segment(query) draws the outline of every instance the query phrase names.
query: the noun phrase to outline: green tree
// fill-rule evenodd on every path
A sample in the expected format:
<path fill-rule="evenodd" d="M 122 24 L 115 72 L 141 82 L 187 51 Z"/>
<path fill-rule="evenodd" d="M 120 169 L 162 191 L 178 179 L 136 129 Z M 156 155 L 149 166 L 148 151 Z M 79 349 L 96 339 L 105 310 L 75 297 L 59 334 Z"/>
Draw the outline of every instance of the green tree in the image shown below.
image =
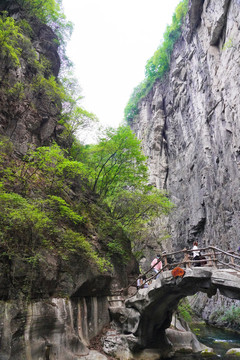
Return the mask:
<path fill-rule="evenodd" d="M 111 207 L 113 216 L 123 224 L 124 228 L 131 230 L 131 233 L 137 233 L 145 228 L 147 222 L 149 222 L 155 218 L 163 215 L 167 215 L 172 209 L 173 205 L 167 197 L 165 192 L 157 190 L 156 188 L 149 186 L 145 186 L 141 191 L 137 189 L 134 191 L 130 191 L 124 190 L 118 194 L 116 198 L 111 200 Z"/>
<path fill-rule="evenodd" d="M 108 129 L 104 138 L 96 145 L 85 147 L 81 152 L 80 160 L 85 162 L 92 188 L 109 207 L 112 217 L 118 221 L 121 225 L 129 234 L 133 239 L 135 233 L 139 233 L 145 228 L 147 223 L 152 220 L 167 213 L 172 209 L 173 205 L 164 193 L 149 185 L 148 180 L 148 170 L 146 162 L 146 158 L 143 154 L 141 148 L 141 143 L 132 132 L 128 126 L 121 126 L 117 129 Z"/>
<path fill-rule="evenodd" d="M 122 126 L 117 129 L 110 128 L 106 130 L 106 136 L 100 139 L 99 143 L 88 148 L 88 152 L 87 165 L 89 169 L 90 180 L 92 184 L 92 190 L 99 194 L 101 198 L 105 199 L 118 193 L 124 189 L 138 188 L 146 182 L 148 178 L 148 171 L 146 163 L 146 158 L 143 154 L 140 147 L 140 142 L 132 132 L 129 126 Z"/>

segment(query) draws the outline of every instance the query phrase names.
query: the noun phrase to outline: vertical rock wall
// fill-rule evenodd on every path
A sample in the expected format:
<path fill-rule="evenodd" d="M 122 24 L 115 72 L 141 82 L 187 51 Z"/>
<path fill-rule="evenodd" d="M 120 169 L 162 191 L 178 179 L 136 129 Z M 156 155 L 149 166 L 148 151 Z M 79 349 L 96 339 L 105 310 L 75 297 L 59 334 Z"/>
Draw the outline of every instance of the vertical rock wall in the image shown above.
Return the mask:
<path fill-rule="evenodd" d="M 139 114 L 131 124 L 133 130 L 142 141 L 145 154 L 149 157 L 150 179 L 159 188 L 166 188 L 177 208 L 168 220 L 172 247 L 179 249 L 187 246 L 191 247 L 194 239 L 198 240 L 201 246 L 216 245 L 224 249 L 235 249 L 239 246 L 240 230 L 240 179 L 239 175 L 240 157 L 240 104 L 239 100 L 240 84 L 240 0 L 191 0 L 189 4 L 189 11 L 184 24 L 182 36 L 177 43 L 172 55 L 170 71 L 164 80 L 156 83 L 152 91 L 139 105 Z"/>
<path fill-rule="evenodd" d="M 108 302 L 107 297 L 89 297 L 72 300 L 60 298 L 54 298 L 50 300 L 40 301 L 28 304 L 14 301 L 8 302 L 2 302 L 0 308 L 0 359 L 23 360 L 48 359 L 57 360 L 77 360 L 81 356 L 86 355 L 90 352 L 88 348 L 90 340 L 100 332 L 104 326 L 109 323 Z"/>

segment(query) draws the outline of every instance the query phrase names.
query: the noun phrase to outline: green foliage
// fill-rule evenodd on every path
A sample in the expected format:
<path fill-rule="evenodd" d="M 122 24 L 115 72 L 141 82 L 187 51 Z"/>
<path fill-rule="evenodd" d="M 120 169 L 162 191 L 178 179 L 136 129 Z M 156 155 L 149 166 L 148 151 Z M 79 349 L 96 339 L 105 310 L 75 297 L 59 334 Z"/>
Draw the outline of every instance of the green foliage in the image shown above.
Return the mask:
<path fill-rule="evenodd" d="M 43 244 L 45 239 L 51 237 L 54 233 L 54 228 L 52 220 L 34 204 L 33 204 L 25 199 L 20 195 L 15 193 L 7 193 L 1 187 L 0 196 L 0 209 L 1 213 L 0 226 L 1 230 L 0 237 L 1 244 L 5 249 L 6 253 L 10 256 L 20 251 L 23 257 L 30 254 L 34 254 L 35 250 L 42 244 Z"/>
<path fill-rule="evenodd" d="M 223 47 L 223 51 L 227 50 L 227 49 L 235 47 L 233 43 L 233 38 L 232 37 L 228 39 L 225 43 Z"/>
<path fill-rule="evenodd" d="M 35 150 L 29 150 L 23 161 L 16 160 L 12 153 L 12 148 L 10 144 L 5 138 L 0 141 L 0 163 L 2 166 L 0 170 L 1 179 L 6 189 L 16 191 L 23 195 L 27 195 L 32 192 L 41 194 L 42 193 L 52 195 L 59 194 L 65 195 L 71 193 L 71 186 L 77 177 L 85 177 L 86 170 L 84 165 L 78 161 L 74 161 L 67 157 L 57 144 L 54 144 L 50 147 L 40 147 Z"/>
<path fill-rule="evenodd" d="M 157 79 L 161 79 L 165 75 L 169 68 L 170 60 L 174 45 L 180 36 L 181 34 L 181 26 L 184 18 L 187 12 L 188 6 L 188 0 L 182 0 L 177 7 L 174 14 L 172 18 L 172 24 L 167 26 L 167 28 L 163 36 L 163 41 L 162 43 L 151 58 L 148 61 L 145 68 L 145 78 L 134 90 L 125 109 L 125 118 L 129 123 L 138 112 L 138 104 L 141 99 L 147 95 L 152 88 L 154 83 Z"/>
<path fill-rule="evenodd" d="M 48 78 L 46 78 L 42 75 L 40 74 L 33 80 L 32 84 L 32 88 L 36 93 L 40 93 L 45 95 L 52 101 L 60 101 L 58 100 L 64 98 L 64 89 L 57 83 L 55 78 L 53 75 Z"/>
<path fill-rule="evenodd" d="M 101 271 L 105 271 L 109 266 L 109 262 L 104 260 L 92 247 L 82 232 L 87 220 L 81 213 L 82 208 L 79 203 L 72 202 L 69 198 L 73 182 L 82 175 L 82 164 L 68 159 L 60 148 L 55 144 L 50 147 L 43 147 L 29 152 L 23 161 L 17 160 L 14 156 L 13 150 L 10 142 L 3 138 L 0 142 L 0 161 L 1 167 L 0 174 L 2 181 L 0 185 L 0 210 L 1 214 L 0 225 L 0 242 L 5 254 L 10 257 L 18 252 L 19 256 L 27 262 L 37 261 L 40 249 L 45 248 L 58 253 L 61 257 L 66 258 L 72 253 L 81 249 L 83 256 L 95 263 Z M 16 192 L 8 191 L 14 189 Z"/>
<path fill-rule="evenodd" d="M 61 135 L 62 143 L 66 143 L 66 147 L 70 148 L 75 140 L 75 135 L 79 129 L 88 126 L 93 122 L 97 121 L 96 116 L 81 107 L 80 102 L 82 98 L 79 96 L 80 90 L 76 80 L 69 71 L 64 71 L 64 65 L 70 66 L 64 53 L 64 42 L 59 50 L 61 57 L 62 73 L 61 82 L 52 75 L 52 64 L 43 54 L 39 54 L 32 44 L 33 31 L 30 25 L 32 20 L 30 16 L 16 21 L 12 18 L 7 16 L 6 12 L 0 16 L 0 39 L 1 55 L 7 67 L 21 67 L 23 58 L 25 66 L 21 71 L 23 72 L 27 71 L 28 76 L 24 80 L 9 80 L 7 70 L 2 83 L 6 89 L 5 93 L 9 102 L 24 102 L 34 109 L 35 108 L 36 100 L 39 96 L 44 97 L 60 108 L 62 102 L 62 114 L 60 120 L 60 124 L 64 125 L 65 129 Z M 70 25 L 66 21 L 61 9 L 61 4 L 53 0 L 19 0 L 19 4 L 26 10 L 28 14 L 36 16 L 42 21 L 49 24 L 57 33 L 59 37 L 67 38 L 65 32 L 70 31 Z M 18 108 L 14 105 L 14 109 L 10 116 L 14 117 L 19 116 Z"/>
<path fill-rule="evenodd" d="M 76 177 L 85 175 L 85 166 L 79 162 L 70 160 L 63 151 L 56 143 L 51 146 L 49 147 L 40 147 L 33 151 L 30 150 L 26 156 L 24 166 L 16 172 L 17 179 L 22 186 L 23 191 L 28 191 L 38 186 L 48 194 L 59 194 L 63 193 L 67 194 L 69 191 L 69 186 Z"/>
<path fill-rule="evenodd" d="M 104 271 L 111 267 L 109 262 L 100 257 L 83 235 L 70 229 L 62 230 L 58 228 L 55 220 L 57 211 L 59 211 L 61 217 L 70 220 L 75 224 L 82 222 L 82 217 L 71 210 L 69 206 L 64 200 L 59 197 L 51 197 L 52 202 L 58 203 L 57 210 L 49 205 L 48 201 L 34 201 L 28 200 L 15 193 L 6 193 L 1 186 L 0 193 L 0 209 L 1 213 L 0 226 L 1 230 L 0 237 L 1 246 L 5 249 L 4 255 L 12 256 L 19 252 L 22 258 L 30 262 L 37 261 L 36 252 L 44 247 L 50 250 L 56 249 L 63 259 L 68 259 L 68 254 L 82 250 L 85 256 L 97 265 L 100 271 Z"/>
<path fill-rule="evenodd" d="M 65 69 L 72 65 L 68 58 L 66 54 L 66 44 L 70 37 L 72 33 L 73 27 L 72 23 L 67 20 L 62 8 L 62 0 L 18 0 L 18 2 L 23 9 L 25 9 L 28 20 L 31 20 L 31 17 L 36 17 L 42 22 L 46 24 L 51 27 L 56 37 L 51 40 L 58 46 L 59 46 L 58 51 L 61 61 L 62 70 L 64 67 Z"/>
<path fill-rule="evenodd" d="M 24 59 L 30 74 L 35 75 L 28 85 L 25 78 L 24 82 L 16 79 L 15 84 L 11 78 L 11 83 L 5 74 L 4 85 L 5 83 L 6 90 L 5 94 L 7 95 L 9 101 L 20 101 L 27 99 L 33 108 L 34 106 L 35 99 L 39 93 L 48 97 L 52 101 L 57 103 L 65 97 L 65 92 L 62 86 L 58 83 L 53 75 L 51 75 L 51 68 L 50 63 L 43 55 L 39 56 L 33 46 L 29 37 L 25 36 L 25 33 L 30 34 L 31 28 L 28 22 L 21 20 L 17 23 L 13 18 L 9 17 L 8 18 L 5 12 L 0 18 L 0 38 L 1 56 L 8 67 L 21 67 L 21 59 Z"/>
<path fill-rule="evenodd" d="M 66 250 L 74 252 L 79 249 L 83 251 L 97 266 L 102 272 L 107 270 L 107 269 L 111 268 L 111 265 L 109 261 L 102 258 L 93 249 L 89 242 L 86 240 L 84 236 L 71 230 L 66 230 L 62 238 L 63 240 L 63 247 L 64 251 Z"/>
<path fill-rule="evenodd" d="M 218 324 L 218 326 L 222 326 L 228 328 L 235 329 L 239 329 L 240 323 L 240 307 L 238 306 L 234 306 L 234 305 L 228 309 L 222 308 L 220 308 L 213 312 L 210 317 L 211 322 Z"/>
<path fill-rule="evenodd" d="M 221 317 L 222 321 L 226 321 L 231 323 L 231 325 L 237 325 L 239 328 L 240 322 L 240 307 L 234 306 L 231 307 L 231 308 L 227 310 L 223 316 Z"/>
<path fill-rule="evenodd" d="M 95 191 L 99 194 L 101 198 L 110 200 L 110 197 L 115 195 L 124 189 L 129 189 L 139 187 L 147 181 L 148 177 L 148 170 L 146 164 L 146 158 L 143 154 L 140 147 L 140 142 L 132 132 L 128 126 L 122 126 L 117 129 L 107 129 L 105 137 L 101 138 L 98 144 L 87 148 L 87 161 L 86 165 L 88 166 L 90 179 L 93 191 Z"/>
<path fill-rule="evenodd" d="M 98 144 L 79 148 L 77 155 L 77 159 L 85 164 L 89 178 L 90 183 L 93 191 L 97 192 L 101 200 L 107 204 L 111 212 L 111 215 L 128 234 L 134 242 L 136 238 L 140 238 L 146 227 L 146 224 L 159 217 L 170 212 L 173 206 L 165 194 L 148 184 L 148 169 L 146 163 L 146 159 L 141 150 L 140 142 L 132 132 L 128 126 L 122 126 L 117 129 L 107 129 L 105 137 L 101 138 Z M 108 245 L 110 250 L 121 252 L 120 247 L 120 243 L 114 241 Z"/>
<path fill-rule="evenodd" d="M 56 213 L 60 215 L 61 219 L 67 219 L 71 221 L 72 223 L 77 224 L 81 224 L 83 221 L 83 217 L 78 214 L 70 208 L 70 205 L 66 203 L 66 201 L 62 198 L 58 196 L 52 196 L 49 196 L 49 202 L 53 207 Z"/>
<path fill-rule="evenodd" d="M 165 193 L 149 186 L 141 191 L 137 190 L 133 191 L 129 191 L 125 190 L 119 193 L 115 199 L 111 199 L 112 201 L 111 206 L 113 215 L 118 219 L 122 221 L 120 222 L 127 228 L 131 228 L 133 232 L 135 229 L 139 231 L 139 226 L 145 226 L 146 220 L 146 214 L 148 223 L 155 218 L 168 213 L 173 208 L 173 204 L 168 200 Z"/>
<path fill-rule="evenodd" d="M 224 310 L 223 308 L 219 308 L 217 309 L 211 313 L 210 318 L 209 316 L 210 321 L 214 323 L 218 321 L 224 314 Z"/>
<path fill-rule="evenodd" d="M 60 43 L 65 43 L 71 34 L 73 27 L 71 23 L 67 21 L 62 9 L 62 0 L 18 0 L 18 3 L 25 9 L 27 13 L 40 19 L 44 23 L 50 25 L 57 34 Z"/>
<path fill-rule="evenodd" d="M 23 39 L 23 36 L 20 27 L 16 25 L 16 24 L 13 18 L 9 17 L 8 18 L 5 12 L 0 18 L 0 47 L 2 56 L 7 58 L 7 62 L 8 61 L 14 66 L 20 66 L 20 57 L 22 50 L 20 46 L 21 43 Z"/>
<path fill-rule="evenodd" d="M 181 318 L 182 318 L 188 323 L 192 321 L 193 312 L 191 308 L 187 299 L 185 298 L 179 302 L 178 308 L 178 312 Z"/>
<path fill-rule="evenodd" d="M 6 90 L 6 94 L 13 99 L 17 99 L 22 100 L 25 98 L 25 87 L 23 83 L 21 82 L 16 82 L 13 86 Z"/>

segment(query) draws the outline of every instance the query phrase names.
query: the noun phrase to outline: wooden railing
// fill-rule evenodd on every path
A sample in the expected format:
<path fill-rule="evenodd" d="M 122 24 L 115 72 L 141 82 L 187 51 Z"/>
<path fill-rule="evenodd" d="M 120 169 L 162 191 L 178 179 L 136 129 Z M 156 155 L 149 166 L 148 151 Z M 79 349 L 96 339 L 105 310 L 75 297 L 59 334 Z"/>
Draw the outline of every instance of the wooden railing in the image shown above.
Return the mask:
<path fill-rule="evenodd" d="M 148 269 L 144 274 L 139 275 L 139 277 L 129 284 L 127 288 L 121 290 L 120 292 L 126 292 L 128 288 L 132 286 L 137 287 L 137 280 L 146 277 L 146 280 L 137 288 L 143 288 L 145 284 L 149 284 L 153 280 L 162 272 L 176 268 L 174 267 L 190 268 L 193 266 L 206 266 L 216 268 L 229 268 L 240 272 L 240 256 L 235 252 L 230 250 L 226 251 L 220 249 L 212 246 L 208 246 L 210 247 L 196 249 L 200 252 L 202 259 L 198 260 L 193 260 L 192 254 L 194 250 L 190 249 L 185 249 L 169 253 L 163 253 L 162 258 L 157 262 L 162 261 L 163 266 L 159 273 L 152 274 L 153 268 L 156 264 Z M 169 262 L 170 257 L 173 261 Z M 218 258 L 221 257 L 221 259 Z"/>

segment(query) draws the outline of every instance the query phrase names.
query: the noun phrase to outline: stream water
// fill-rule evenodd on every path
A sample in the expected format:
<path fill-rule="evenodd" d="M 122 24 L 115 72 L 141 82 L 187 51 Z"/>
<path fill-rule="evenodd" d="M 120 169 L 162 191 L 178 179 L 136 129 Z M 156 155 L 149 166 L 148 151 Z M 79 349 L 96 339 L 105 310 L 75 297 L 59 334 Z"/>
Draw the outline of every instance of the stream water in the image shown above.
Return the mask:
<path fill-rule="evenodd" d="M 220 329 L 213 327 L 201 324 L 193 324 L 191 327 L 192 332 L 194 332 L 200 342 L 209 347 L 212 348 L 217 355 L 216 359 L 224 359 L 224 356 L 229 349 L 234 348 L 240 348 L 240 334 L 231 331 Z M 177 360 L 181 360 L 202 359 L 201 355 L 196 354 L 188 355 L 184 354 L 184 355 L 175 356 L 171 359 Z"/>

